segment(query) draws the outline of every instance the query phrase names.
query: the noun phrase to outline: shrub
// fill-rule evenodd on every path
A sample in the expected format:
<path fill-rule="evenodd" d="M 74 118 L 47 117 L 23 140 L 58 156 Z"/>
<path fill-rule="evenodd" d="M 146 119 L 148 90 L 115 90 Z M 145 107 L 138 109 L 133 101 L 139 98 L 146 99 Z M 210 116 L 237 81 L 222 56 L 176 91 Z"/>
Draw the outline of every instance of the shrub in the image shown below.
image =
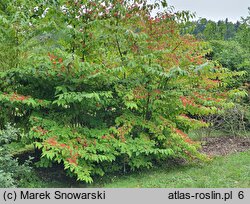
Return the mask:
<path fill-rule="evenodd" d="M 181 36 L 179 32 L 177 21 L 182 20 L 183 14 L 159 13 L 157 17 L 151 18 L 149 13 L 157 4 L 140 6 L 138 1 L 118 1 L 88 1 L 82 5 L 78 2 L 60 1 L 68 6 L 62 12 L 59 8 L 63 5 L 50 5 L 50 9 L 43 18 L 37 18 L 35 24 L 44 28 L 44 33 L 54 39 L 52 47 L 48 41 L 39 54 L 29 56 L 30 62 L 24 67 L 7 71 L 1 74 L 0 97 L 2 120 L 14 121 L 23 126 L 29 131 L 28 138 L 38 148 L 42 150 L 40 165 L 46 167 L 53 162 L 62 163 L 71 174 L 84 181 L 91 182 L 94 174 L 102 174 L 111 169 L 126 169 L 147 168 L 151 167 L 155 161 L 162 161 L 170 157 L 177 157 L 184 158 L 190 161 L 206 160 L 206 156 L 198 152 L 199 145 L 191 140 L 187 134 L 189 130 L 206 126 L 205 122 L 196 120 L 194 116 L 212 114 L 222 111 L 222 107 L 231 107 L 232 103 L 228 99 L 229 95 L 242 95 L 240 90 L 227 92 L 227 78 L 236 77 L 243 74 L 229 71 L 220 67 L 215 67 L 213 62 L 207 62 L 204 58 L 207 52 L 206 46 L 189 35 Z M 45 9 L 48 5 L 40 5 Z M 162 1 L 162 7 L 167 3 Z M 82 13 L 83 8 L 88 13 Z M 49 26 L 43 27 L 45 23 Z"/>
<path fill-rule="evenodd" d="M 8 149 L 8 144 L 12 142 L 12 141 L 16 141 L 17 138 L 20 133 L 19 129 L 15 128 L 16 127 L 9 125 L 11 124 L 7 124 L 5 129 L 4 130 L 0 130 L 0 187 L 4 188 L 11 187 L 16 187 L 20 186 L 26 182 L 31 176 L 32 178 L 31 174 L 30 176 L 32 168 L 28 165 L 30 164 L 30 160 L 25 161 L 23 164 L 19 164 L 18 160 L 15 158 L 13 158 L 12 154 L 9 148 Z"/>

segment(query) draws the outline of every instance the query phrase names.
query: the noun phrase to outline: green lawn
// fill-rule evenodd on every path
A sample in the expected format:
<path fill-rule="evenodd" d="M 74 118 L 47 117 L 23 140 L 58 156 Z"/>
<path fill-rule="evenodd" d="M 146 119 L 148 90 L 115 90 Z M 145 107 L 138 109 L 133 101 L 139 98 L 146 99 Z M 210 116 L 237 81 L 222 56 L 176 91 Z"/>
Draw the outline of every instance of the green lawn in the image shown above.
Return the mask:
<path fill-rule="evenodd" d="M 190 166 L 170 168 L 164 168 L 153 170 L 149 170 L 139 174 L 134 173 L 126 176 L 119 177 L 113 177 L 109 179 L 110 181 L 103 184 L 99 184 L 97 183 L 91 187 L 125 188 L 127 187 L 134 188 L 236 188 L 238 187 L 243 188 L 250 187 L 250 151 L 247 152 L 239 153 L 224 157 L 218 157 L 214 159 L 211 163 L 200 166 Z"/>

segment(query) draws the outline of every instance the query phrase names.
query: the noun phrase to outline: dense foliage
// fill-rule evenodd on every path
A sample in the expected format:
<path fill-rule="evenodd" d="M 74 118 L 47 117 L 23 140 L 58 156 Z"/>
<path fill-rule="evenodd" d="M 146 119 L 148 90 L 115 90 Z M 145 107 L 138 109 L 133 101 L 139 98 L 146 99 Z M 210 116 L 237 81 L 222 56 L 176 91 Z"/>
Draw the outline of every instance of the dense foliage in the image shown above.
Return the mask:
<path fill-rule="evenodd" d="M 33 177 L 30 175 L 32 168 L 28 165 L 30 164 L 30 160 L 28 160 L 22 164 L 19 163 L 17 159 L 13 157 L 11 149 L 7 146 L 12 142 L 17 141 L 20 136 L 20 130 L 14 127 L 9 124 L 7 124 L 5 128 L 6 129 L 0 130 L 0 186 L 1 188 L 5 187 L 15 187 L 20 186 L 28 181 L 30 177 Z"/>
<path fill-rule="evenodd" d="M 186 17 L 183 13 L 175 14 L 167 12 L 160 13 L 155 17 L 150 16 L 150 11 L 158 6 L 166 7 L 166 1 L 160 1 L 151 5 L 142 0 L 128 1 L 114 0 L 104 1 L 65 1 L 36 1 L 36 6 L 19 1 L 20 5 L 10 4 L 6 1 L 1 2 L 1 9 L 5 12 L 1 16 L 1 23 L 5 23 L 7 31 L 15 33 L 18 43 L 13 43 L 13 37 L 4 38 L 16 52 L 6 49 L 15 55 L 15 62 L 9 59 L 1 66 L 0 83 L 0 122 L 2 126 L 7 122 L 15 122 L 29 133 L 26 139 L 42 151 L 40 166 L 47 167 L 53 162 L 62 163 L 69 172 L 84 181 L 91 182 L 94 174 L 102 175 L 108 171 L 132 169 L 150 167 L 157 161 L 162 161 L 170 157 L 184 158 L 188 160 L 206 160 L 206 156 L 198 152 L 199 145 L 191 140 L 187 134 L 190 130 L 208 126 L 206 122 L 198 120 L 199 116 L 219 113 L 233 104 L 229 98 L 239 98 L 246 95 L 244 91 L 227 88 L 233 78 L 244 75 L 246 72 L 232 72 L 220 66 L 215 62 L 206 61 L 205 56 L 209 51 L 207 44 L 197 41 L 193 36 L 180 34 L 178 21 Z M 7 26 L 15 14 L 4 11 L 19 8 L 17 26 Z"/>

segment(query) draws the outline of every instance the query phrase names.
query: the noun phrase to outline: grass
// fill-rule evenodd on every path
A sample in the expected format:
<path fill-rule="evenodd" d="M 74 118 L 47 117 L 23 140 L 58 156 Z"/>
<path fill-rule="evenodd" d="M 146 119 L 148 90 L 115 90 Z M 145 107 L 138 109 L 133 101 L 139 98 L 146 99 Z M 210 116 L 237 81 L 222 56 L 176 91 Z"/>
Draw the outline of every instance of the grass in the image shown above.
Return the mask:
<path fill-rule="evenodd" d="M 200 165 L 172 166 L 165 166 L 138 172 L 131 173 L 127 175 L 118 176 L 112 175 L 107 175 L 102 178 L 96 178 L 94 183 L 86 185 L 86 184 L 79 182 L 71 182 L 67 177 L 57 181 L 53 180 L 44 182 L 40 181 L 37 183 L 29 183 L 34 187 L 94 187 L 101 188 L 99 187 L 111 188 L 250 188 L 250 151 L 220 157 L 216 157 L 212 162 Z"/>
<path fill-rule="evenodd" d="M 198 130 L 195 130 L 189 133 L 189 137 L 196 141 L 199 141 L 203 139 L 203 138 L 210 137 L 223 137 L 221 136 L 227 137 L 231 137 L 235 136 L 231 133 L 225 132 L 220 130 L 216 130 L 207 128 L 202 129 L 202 128 Z M 238 132 L 237 138 L 238 137 L 250 137 L 250 131 L 241 131 L 243 132 Z"/>

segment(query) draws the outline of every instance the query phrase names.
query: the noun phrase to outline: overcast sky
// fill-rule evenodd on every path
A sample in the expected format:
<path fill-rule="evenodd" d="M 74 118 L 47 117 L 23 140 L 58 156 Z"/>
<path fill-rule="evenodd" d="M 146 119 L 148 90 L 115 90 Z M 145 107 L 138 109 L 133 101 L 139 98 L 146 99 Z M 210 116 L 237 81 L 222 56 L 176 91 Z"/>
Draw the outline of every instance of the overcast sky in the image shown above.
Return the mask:
<path fill-rule="evenodd" d="M 224 20 L 227 18 L 231 21 L 235 22 L 241 18 L 242 17 L 246 17 L 248 14 L 248 7 L 250 7 L 250 0 L 169 0 L 167 1 L 170 6 L 174 6 L 176 11 L 179 10 L 189 10 L 193 12 L 196 12 L 196 17 L 205 17 L 208 19 L 214 20 L 216 21 L 220 20 Z"/>

